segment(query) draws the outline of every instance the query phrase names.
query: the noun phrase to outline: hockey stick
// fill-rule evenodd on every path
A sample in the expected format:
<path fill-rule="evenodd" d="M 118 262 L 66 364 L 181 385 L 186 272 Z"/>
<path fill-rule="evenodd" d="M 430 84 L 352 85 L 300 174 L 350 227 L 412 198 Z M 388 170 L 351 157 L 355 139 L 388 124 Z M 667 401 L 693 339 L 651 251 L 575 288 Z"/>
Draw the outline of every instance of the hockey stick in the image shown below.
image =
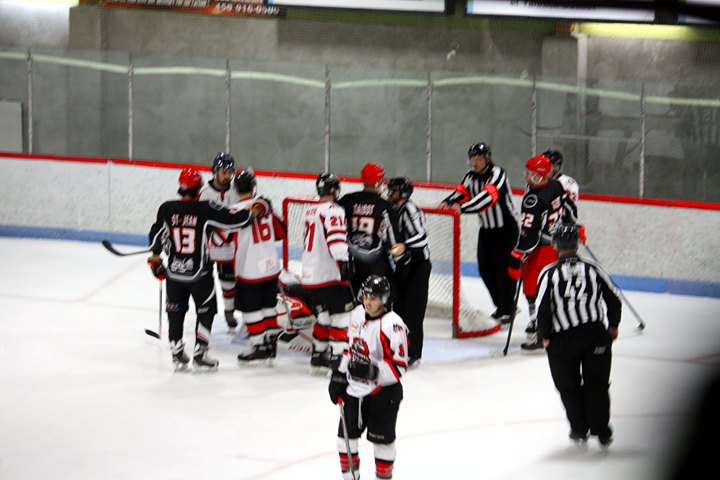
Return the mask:
<path fill-rule="evenodd" d="M 119 251 L 107 240 L 103 240 L 102 245 L 111 253 L 118 256 L 128 256 L 148 253 L 152 250 L 149 248 L 140 251 L 130 252 L 124 253 Z"/>
<path fill-rule="evenodd" d="M 148 335 L 161 340 L 162 324 L 162 312 L 163 298 L 162 285 L 162 281 L 159 281 L 159 303 L 158 326 L 158 332 L 153 331 L 149 329 L 145 329 L 145 333 Z"/>
<path fill-rule="evenodd" d="M 630 303 L 626 297 L 623 292 L 611 278 L 611 281 L 613 281 L 613 285 L 617 288 L 623 301 L 628 307 L 636 318 L 638 320 L 639 324 L 637 328 L 641 331 L 645 329 L 645 324 L 639 315 Z M 588 253 L 593 259 L 593 260 L 599 264 L 601 263 L 597 258 L 589 247 L 585 244 L 584 246 Z"/>
<path fill-rule="evenodd" d="M 160 281 L 159 286 L 159 311 L 158 328 L 158 332 L 153 331 L 149 329 L 145 329 L 145 333 L 148 335 L 161 340 L 162 320 L 162 281 Z M 109 252 L 117 256 L 128 256 L 141 254 L 151 252 L 150 248 L 144 250 L 132 252 L 124 253 L 119 251 L 107 240 L 103 240 L 101 243 Z"/>
<path fill-rule="evenodd" d="M 348 463 L 349 469 L 352 475 L 353 480 L 360 480 L 356 474 L 356 469 L 354 468 L 354 464 L 353 455 L 351 451 L 350 445 L 350 441 L 347 427 L 345 418 L 344 407 L 341 395 L 338 398 L 338 404 L 340 412 L 347 455 L 348 457 Z"/>
<path fill-rule="evenodd" d="M 521 279 L 516 280 L 516 290 L 513 305 L 514 305 L 510 320 L 508 334 L 505 346 L 502 352 L 505 357 L 508 352 L 514 323 L 516 316 L 517 310 L 517 306 L 519 298 L 521 287 Z"/>

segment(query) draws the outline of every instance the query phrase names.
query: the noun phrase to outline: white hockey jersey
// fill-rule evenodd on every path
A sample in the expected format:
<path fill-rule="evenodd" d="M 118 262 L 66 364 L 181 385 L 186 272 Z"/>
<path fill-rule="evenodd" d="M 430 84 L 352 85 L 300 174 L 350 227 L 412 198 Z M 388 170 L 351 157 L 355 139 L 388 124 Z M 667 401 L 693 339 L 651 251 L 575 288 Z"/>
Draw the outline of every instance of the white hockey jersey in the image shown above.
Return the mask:
<path fill-rule="evenodd" d="M 281 269 L 279 257 L 275 242 L 285 237 L 286 229 L 283 220 L 272 210 L 261 218 L 256 218 L 251 227 L 238 232 L 236 236 L 236 250 L 234 256 L 234 262 L 236 278 L 246 282 L 255 282 L 267 280 L 278 276 Z M 233 210 L 250 209 L 257 199 L 251 198 L 233 205 Z"/>
<path fill-rule="evenodd" d="M 579 187 L 576 181 L 571 177 L 565 174 L 561 174 L 561 175 L 555 179 L 559 181 L 570 198 L 574 203 L 577 203 L 579 196 Z"/>
<path fill-rule="evenodd" d="M 217 262 L 232 262 L 235 254 L 236 244 L 232 239 L 234 235 L 227 231 L 215 231 L 211 236 L 208 243 L 210 260 Z M 210 181 L 201 189 L 198 200 L 201 201 L 211 201 L 217 204 L 227 207 L 237 204 L 240 200 L 237 191 L 231 186 L 227 191 L 221 191 L 216 189 Z"/>
<path fill-rule="evenodd" d="M 407 353 L 408 341 L 407 335 L 408 329 L 400 317 L 392 311 L 384 313 L 379 319 L 366 320 L 363 306 L 358 306 L 351 312 L 348 329 L 348 343 L 345 348 L 339 371 L 346 374 L 349 384 L 347 388 L 347 394 L 357 398 L 362 398 L 375 393 L 383 387 L 397 383 L 407 369 L 408 361 Z M 377 367 L 378 371 L 376 379 L 371 381 L 351 376 L 348 372 L 348 365 L 350 360 L 349 347 L 356 342 L 363 342 L 363 349 L 368 355 L 373 366 Z"/>
<path fill-rule="evenodd" d="M 218 190 L 209 182 L 201 189 L 198 200 L 201 201 L 212 201 L 217 204 L 227 207 L 229 207 L 239 202 L 239 197 L 235 189 L 231 187 L 225 191 Z"/>
<path fill-rule="evenodd" d="M 341 282 L 340 272 L 337 261 L 349 261 L 345 209 L 332 202 L 325 202 L 309 206 L 304 212 L 304 246 L 302 256 L 302 264 L 301 281 L 304 286 L 318 287 L 333 283 Z"/>

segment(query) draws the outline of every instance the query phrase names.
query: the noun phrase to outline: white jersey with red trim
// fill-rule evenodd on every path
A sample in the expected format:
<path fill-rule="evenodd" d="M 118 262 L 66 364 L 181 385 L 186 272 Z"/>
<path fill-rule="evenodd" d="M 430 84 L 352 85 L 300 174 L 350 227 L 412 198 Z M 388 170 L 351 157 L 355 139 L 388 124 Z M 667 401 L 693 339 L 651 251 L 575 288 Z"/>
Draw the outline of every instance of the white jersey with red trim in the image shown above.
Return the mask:
<path fill-rule="evenodd" d="M 570 198 L 574 203 L 577 203 L 579 196 L 579 187 L 576 181 L 571 177 L 565 174 L 561 174 L 557 177 L 555 179 L 559 181 Z"/>
<path fill-rule="evenodd" d="M 227 190 L 223 191 L 217 190 L 210 181 L 201 189 L 198 200 L 201 201 L 207 200 L 226 207 L 232 206 L 240 201 L 239 196 L 236 190 L 230 186 Z"/>
<path fill-rule="evenodd" d="M 231 263 L 234 257 L 236 245 L 233 239 L 234 235 L 227 231 L 223 230 L 214 231 L 208 241 L 210 261 L 225 263 Z M 239 196 L 235 189 L 230 186 L 227 190 L 223 191 L 216 189 L 209 181 L 201 190 L 198 199 L 200 201 L 210 201 L 222 206 L 229 207 L 239 202 Z"/>
<path fill-rule="evenodd" d="M 301 281 L 304 286 L 320 286 L 341 282 L 340 272 L 337 261 L 349 261 L 347 239 L 346 216 L 344 209 L 335 203 L 331 202 L 323 202 L 306 208 L 304 215 L 304 247 L 302 255 L 302 264 Z"/>
<path fill-rule="evenodd" d="M 407 369 L 408 361 L 407 353 L 408 341 L 407 335 L 408 331 L 407 327 L 399 316 L 391 311 L 385 313 L 376 319 L 366 319 L 364 307 L 359 305 L 350 314 L 348 330 L 348 343 L 345 348 L 339 370 L 346 374 L 349 384 L 347 388 L 347 394 L 357 398 L 362 398 L 375 393 L 383 387 L 400 382 L 401 377 Z M 373 380 L 367 380 L 351 376 L 348 372 L 348 365 L 350 361 L 349 348 L 357 342 L 362 342 L 362 350 L 367 353 L 372 365 L 378 369 L 377 377 Z"/>
<path fill-rule="evenodd" d="M 285 225 L 281 218 L 272 210 L 260 218 L 256 218 L 251 227 L 239 232 L 236 236 L 235 269 L 236 278 L 243 281 L 252 282 L 267 280 L 278 276 L 281 269 L 279 257 L 275 242 L 285 237 L 286 233 Z M 258 201 L 257 197 L 241 201 L 232 207 L 234 209 L 250 209 Z"/>

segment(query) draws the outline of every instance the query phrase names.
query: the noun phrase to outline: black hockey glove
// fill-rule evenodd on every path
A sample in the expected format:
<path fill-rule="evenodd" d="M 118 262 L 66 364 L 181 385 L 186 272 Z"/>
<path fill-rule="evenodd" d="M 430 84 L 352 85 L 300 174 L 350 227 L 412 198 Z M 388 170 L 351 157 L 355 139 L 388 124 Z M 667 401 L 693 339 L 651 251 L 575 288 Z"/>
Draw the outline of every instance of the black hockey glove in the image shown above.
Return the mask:
<path fill-rule="evenodd" d="M 160 258 L 153 256 L 148 259 L 148 263 L 154 276 L 160 280 L 164 280 L 166 277 L 166 270 Z"/>
<path fill-rule="evenodd" d="M 329 386 L 329 393 L 331 400 L 334 404 L 338 404 L 338 398 L 342 398 L 343 403 L 345 403 L 347 398 L 347 393 L 346 391 L 348 383 L 347 379 L 344 373 L 334 370 L 331 376 L 331 380 Z"/>
<path fill-rule="evenodd" d="M 339 266 L 340 270 L 340 274 L 341 280 L 345 281 L 349 281 L 354 277 L 355 271 L 354 264 L 352 260 L 347 261 L 338 261 Z"/>
<path fill-rule="evenodd" d="M 377 368 L 371 362 L 366 343 L 357 339 L 350 349 L 350 362 L 348 366 L 348 372 L 351 376 L 368 380 L 374 380 L 377 376 Z"/>

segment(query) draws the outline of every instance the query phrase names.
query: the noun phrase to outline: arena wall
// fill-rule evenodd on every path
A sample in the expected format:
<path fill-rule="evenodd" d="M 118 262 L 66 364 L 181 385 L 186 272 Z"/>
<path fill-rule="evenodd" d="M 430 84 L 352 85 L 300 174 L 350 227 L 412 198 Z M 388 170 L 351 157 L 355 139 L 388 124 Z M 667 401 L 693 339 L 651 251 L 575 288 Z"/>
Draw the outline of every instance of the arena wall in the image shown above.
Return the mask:
<path fill-rule="evenodd" d="M 0 154 L 0 188 L 5 199 L 0 206 L 0 235 L 66 239 L 95 242 L 108 238 L 115 243 L 147 246 L 147 235 L 160 203 L 176 197 L 177 178 L 182 165 L 173 165 L 101 159 L 78 159 Z M 714 253 L 720 250 L 720 238 L 717 233 L 720 222 L 720 206 L 702 205 L 698 208 L 673 207 L 602 200 L 581 200 L 578 204 L 581 222 L 586 226 L 588 244 L 622 288 L 720 297 L 720 258 Z M 257 171 L 259 192 L 269 197 L 279 210 L 284 198 L 292 196 L 310 196 L 314 194 L 314 175 L 277 173 Z M 477 276 L 475 254 L 478 223 L 476 215 L 462 215 L 462 252 L 463 274 Z M 435 207 L 453 189 L 452 185 L 423 185 L 416 188 L 413 199 L 419 206 Z M 349 178 L 343 180 L 342 193 L 361 189 L 358 179 Z M 208 179 L 212 176 L 206 168 L 204 175 Z M 514 198 L 519 207 L 521 194 Z"/>

